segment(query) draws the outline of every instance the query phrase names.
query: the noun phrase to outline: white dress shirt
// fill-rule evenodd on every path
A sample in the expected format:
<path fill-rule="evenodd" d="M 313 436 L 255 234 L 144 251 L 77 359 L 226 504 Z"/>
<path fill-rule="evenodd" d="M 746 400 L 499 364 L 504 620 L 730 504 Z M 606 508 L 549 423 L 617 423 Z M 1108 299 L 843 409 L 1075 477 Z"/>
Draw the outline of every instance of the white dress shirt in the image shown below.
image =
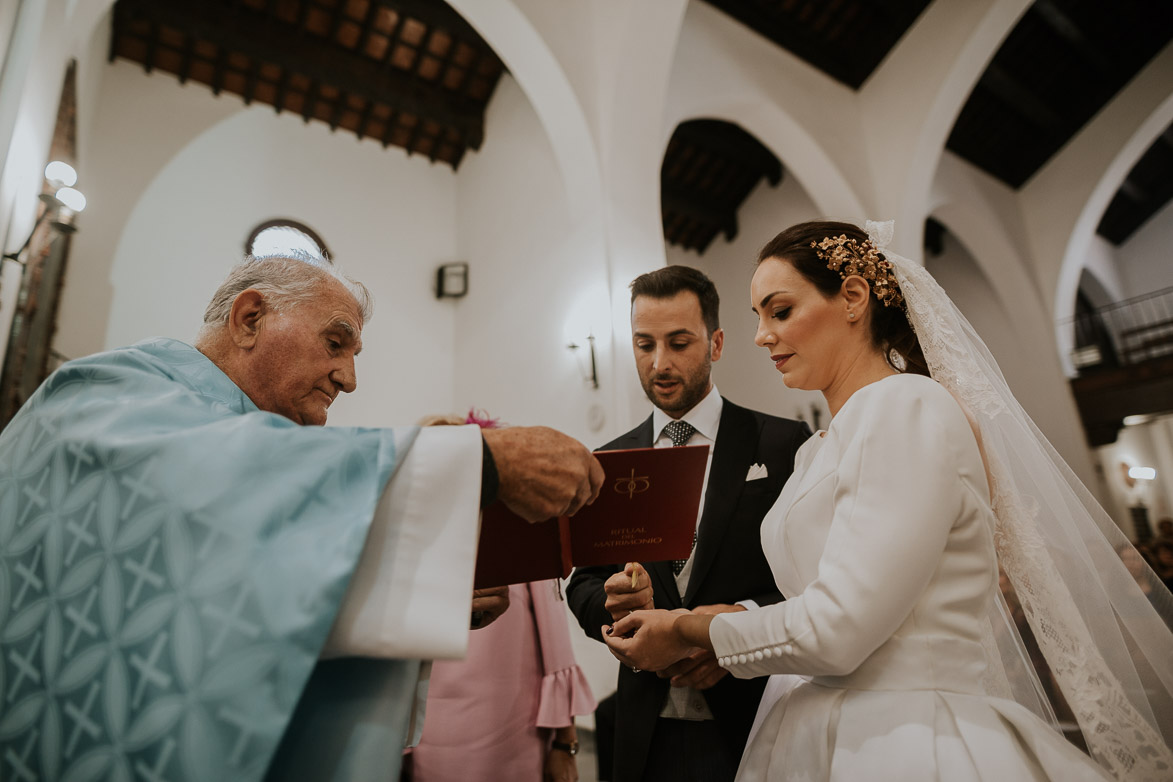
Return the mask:
<path fill-rule="evenodd" d="M 697 535 L 699 540 L 699 529 L 723 406 L 723 400 L 715 384 L 703 399 L 679 419 L 674 419 L 657 407 L 653 412 L 653 448 L 673 447 L 672 439 L 664 432 L 664 427 L 673 420 L 680 420 L 690 424 L 696 430 L 685 445 L 710 445 L 697 513 Z M 691 688 L 671 687 L 659 716 L 667 718 L 695 720 L 712 720 L 713 716 L 701 692 Z M 693 566 L 695 546 L 680 573 L 675 576 L 680 597 L 686 593 Z"/>

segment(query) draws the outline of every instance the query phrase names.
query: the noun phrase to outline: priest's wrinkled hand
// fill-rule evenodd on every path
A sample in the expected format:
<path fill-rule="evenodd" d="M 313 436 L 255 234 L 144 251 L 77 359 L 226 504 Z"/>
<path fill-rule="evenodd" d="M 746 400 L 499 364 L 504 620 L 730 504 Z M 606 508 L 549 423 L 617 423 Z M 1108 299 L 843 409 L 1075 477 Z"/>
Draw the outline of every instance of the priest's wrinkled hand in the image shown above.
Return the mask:
<path fill-rule="evenodd" d="M 604 584 L 604 590 L 606 594 L 605 608 L 611 614 L 613 621 L 618 621 L 632 612 L 638 610 L 649 610 L 654 608 L 653 591 L 650 578 L 643 566 L 636 562 L 626 564 L 624 570 L 609 577 Z"/>
<path fill-rule="evenodd" d="M 708 690 L 729 673 L 719 666 L 714 653 L 703 649 L 695 649 L 682 659 L 658 672 L 658 677 L 671 679 L 670 684 L 674 687 L 688 687 L 698 690 Z"/>
<path fill-rule="evenodd" d="M 609 627 L 604 626 L 602 633 L 604 641 L 614 656 L 627 666 L 640 670 L 657 671 L 664 670 L 690 653 L 694 648 L 676 630 L 675 625 L 678 619 L 689 617 L 689 612 L 685 610 L 669 611 L 660 609 L 648 611 L 635 611 Z"/>
<path fill-rule="evenodd" d="M 504 613 L 509 608 L 510 602 L 508 585 L 500 587 L 488 588 L 474 590 L 473 594 L 470 625 L 472 629 L 480 629 L 489 625 Z"/>
<path fill-rule="evenodd" d="M 513 511 L 532 523 L 562 515 L 571 515 L 597 498 L 604 479 L 603 469 L 596 458 L 579 441 L 547 427 L 509 427 L 501 429 L 486 429 L 482 433 L 495 461 L 499 478 L 498 497 Z"/>

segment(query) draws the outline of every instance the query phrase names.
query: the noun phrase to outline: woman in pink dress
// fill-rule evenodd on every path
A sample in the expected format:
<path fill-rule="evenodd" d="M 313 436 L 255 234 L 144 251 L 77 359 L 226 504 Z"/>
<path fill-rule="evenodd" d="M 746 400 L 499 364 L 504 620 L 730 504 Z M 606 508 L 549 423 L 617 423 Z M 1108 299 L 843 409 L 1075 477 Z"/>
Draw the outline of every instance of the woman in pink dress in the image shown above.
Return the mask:
<path fill-rule="evenodd" d="M 404 758 L 413 782 L 440 782 L 474 780 L 481 782 L 519 782 L 545 780 L 568 782 L 577 781 L 575 715 L 591 713 L 597 704 L 573 655 L 565 611 L 556 580 L 509 586 L 509 609 L 489 626 L 471 633 L 467 659 L 460 661 L 438 661 L 432 666 L 421 742 Z"/>

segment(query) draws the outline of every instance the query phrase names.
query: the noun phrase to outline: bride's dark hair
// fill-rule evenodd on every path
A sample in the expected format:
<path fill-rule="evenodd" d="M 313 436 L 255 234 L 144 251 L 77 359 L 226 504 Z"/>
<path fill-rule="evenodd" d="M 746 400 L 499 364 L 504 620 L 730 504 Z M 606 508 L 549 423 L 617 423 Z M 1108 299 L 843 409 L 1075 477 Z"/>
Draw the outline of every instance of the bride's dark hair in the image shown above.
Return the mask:
<path fill-rule="evenodd" d="M 793 226 L 783 231 L 763 247 L 758 256 L 757 263 L 772 259 L 787 261 L 824 296 L 830 298 L 840 291 L 843 279 L 838 271 L 828 267 L 826 261 L 819 257 L 813 245 L 828 237 L 845 236 L 862 244 L 868 241 L 867 233 L 851 223 L 828 221 L 811 221 Z M 883 353 L 890 364 L 900 371 L 931 376 L 922 349 L 902 307 L 885 305 L 874 299 L 869 322 L 871 339 L 874 346 Z M 901 367 L 893 360 L 892 352 L 897 353 L 905 366 Z"/>

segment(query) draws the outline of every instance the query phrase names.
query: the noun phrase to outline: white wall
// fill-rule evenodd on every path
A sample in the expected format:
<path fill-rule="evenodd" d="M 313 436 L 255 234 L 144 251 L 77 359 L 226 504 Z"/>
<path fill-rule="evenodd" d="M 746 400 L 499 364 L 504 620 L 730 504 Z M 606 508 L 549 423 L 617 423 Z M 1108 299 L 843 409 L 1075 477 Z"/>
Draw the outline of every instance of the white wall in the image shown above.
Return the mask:
<path fill-rule="evenodd" d="M 462 413 L 475 406 L 510 425 L 551 425 L 595 447 L 622 433 L 619 423 L 605 420 L 590 424 L 590 409 L 603 412 L 606 385 L 615 381 L 606 371 L 610 339 L 605 258 L 589 253 L 589 243 L 575 234 L 574 221 L 552 150 L 536 115 L 515 81 L 508 74 L 501 79 L 486 116 L 486 141 L 480 151 L 465 158 L 457 178 L 456 230 L 458 257 L 470 264 L 470 294 L 450 304 L 456 325 L 450 343 L 455 367 L 451 406 L 435 410 Z M 604 646 L 583 635 L 574 617 L 568 616 L 575 655 L 598 699 L 614 691 L 617 663 Z M 582 345 L 592 327 L 597 338 L 601 391 L 591 389 L 584 383 L 585 351 L 572 352 L 565 347 L 572 339 Z"/>
<path fill-rule="evenodd" d="M 103 199 L 121 199 L 130 204 L 125 224 L 111 237 L 116 225 L 95 221 L 95 231 L 80 231 L 71 263 L 74 269 L 109 268 L 106 278 L 95 281 L 110 290 L 109 308 L 86 287 L 88 274 L 70 272 L 66 289 L 69 300 L 97 305 L 67 309 L 56 345 L 69 356 L 67 344 L 110 348 L 156 334 L 191 340 L 197 332 L 206 302 L 231 265 L 241 257 L 245 240 L 254 225 L 276 216 L 303 220 L 322 236 L 342 266 L 371 289 L 376 301 L 375 316 L 364 332 L 365 351 L 358 361 L 360 390 L 335 402 L 330 423 L 380 425 L 409 422 L 424 414 L 452 408 L 452 309 L 432 296 L 435 266 L 456 257 L 455 223 L 456 177 L 449 168 L 365 141 L 259 107 L 244 111 L 234 97 L 217 98 L 198 84 L 181 89 L 168 74 L 147 75 L 135 66 L 119 63 L 111 66 L 104 80 L 97 127 L 108 131 L 93 139 L 94 154 L 107 162 L 94 182 L 91 199 L 100 215 Z M 209 126 L 163 165 L 139 192 L 146 171 L 132 162 L 176 121 L 173 98 L 182 99 L 181 119 L 194 126 Z M 129 102 L 137 106 L 131 123 L 119 113 Z"/>
<path fill-rule="evenodd" d="M 1120 274 L 1128 297 L 1138 296 L 1173 286 L 1173 201 L 1171 201 L 1148 220 L 1122 245 L 1116 249 L 1115 254 Z"/>
<path fill-rule="evenodd" d="M 738 212 L 739 231 L 732 243 L 719 233 L 702 255 L 671 245 L 667 246 L 668 262 L 692 266 L 705 272 L 715 283 L 721 298 L 721 323 L 726 335 L 722 358 L 714 366 L 714 379 L 724 396 L 741 405 L 784 417 L 804 420 L 813 427 L 812 404 L 820 410 L 820 426 L 825 429 L 831 418 L 821 393 L 787 388 L 765 350 L 753 344 L 757 321 L 750 308 L 749 285 L 754 271 L 758 251 L 780 231 L 796 223 L 820 217 L 817 209 L 796 179 L 787 173 L 778 187 L 772 187 L 764 179 L 751 193 Z"/>
<path fill-rule="evenodd" d="M 460 412 L 473 405 L 513 425 L 551 425 L 596 446 L 611 438 L 611 423 L 593 430 L 588 423 L 588 408 L 601 402 L 602 394 L 587 387 L 581 370 L 590 362 L 565 347 L 572 340 L 583 345 L 590 330 L 595 332 L 600 370 L 605 368 L 609 337 L 605 259 L 586 251 L 583 237 L 576 235 L 561 177 L 542 126 L 513 78 L 503 76 L 486 116 L 486 141 L 480 151 L 465 158 L 457 178 L 456 236 L 459 257 L 470 263 L 470 294 L 452 305 L 457 330 L 452 349 L 457 366 L 453 396 Z M 606 374 L 599 378 L 604 387 L 614 381 Z"/>
<path fill-rule="evenodd" d="M 192 83 L 180 86 L 176 78 L 162 72 L 146 75 L 141 67 L 121 60 L 111 64 L 89 60 L 80 64 L 78 146 L 87 153 L 79 162 L 79 186 L 88 198 L 87 209 L 75 219 L 79 230 L 73 240 L 53 347 L 70 358 L 100 351 L 110 346 L 105 335 L 113 295 L 112 266 L 130 214 L 154 178 L 187 144 L 218 123 L 245 110 L 241 101 L 231 98 L 216 99 L 208 88 Z M 92 48 L 98 48 L 104 38 L 102 24 L 95 32 Z M 85 65 L 91 65 L 99 71 L 93 74 Z M 205 230 L 216 231 L 216 227 L 204 225 Z"/>
<path fill-rule="evenodd" d="M 1133 526 L 1128 508 L 1141 503 L 1148 508 L 1152 532 L 1156 533 L 1158 520 L 1173 517 L 1173 415 L 1164 415 L 1142 424 L 1123 427 L 1115 443 L 1095 449 L 1109 489 L 1111 504 L 1106 507 L 1126 534 L 1135 539 Z M 1155 468 L 1157 475 L 1154 481 L 1136 481 L 1130 488 L 1125 481 L 1121 465 Z"/>
<path fill-rule="evenodd" d="M 43 0 L 37 3 L 27 0 L 14 9 L 10 1 L 0 15 L 0 21 L 6 26 L 0 32 L 4 40 L 4 58 L 0 65 L 0 243 L 5 253 L 18 250 L 34 226 L 41 203 L 36 199 L 43 185 L 43 172 L 55 125 L 62 83 L 68 57 L 68 17 L 64 0 Z M 6 349 L 22 274 L 22 266 L 4 259 L 0 264 L 0 354 Z"/>

